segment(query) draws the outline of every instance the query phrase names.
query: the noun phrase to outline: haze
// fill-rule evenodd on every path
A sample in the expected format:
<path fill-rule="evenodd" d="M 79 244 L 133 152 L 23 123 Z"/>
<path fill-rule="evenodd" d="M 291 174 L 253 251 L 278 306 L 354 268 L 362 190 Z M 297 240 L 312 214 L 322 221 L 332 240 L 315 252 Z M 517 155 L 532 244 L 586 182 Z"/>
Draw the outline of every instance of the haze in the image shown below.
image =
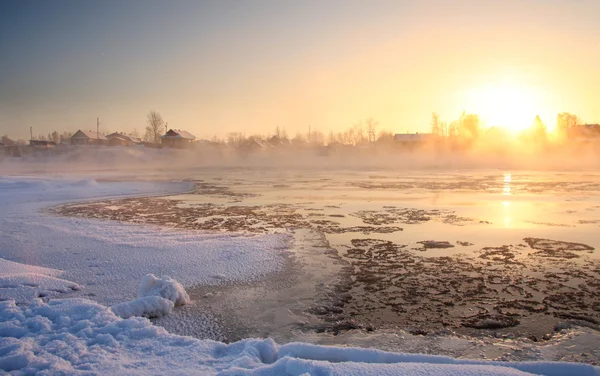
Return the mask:
<path fill-rule="evenodd" d="M 599 122 L 600 112 L 594 102 L 600 93 L 600 72 L 596 65 L 600 58 L 600 3 L 596 1 L 453 1 L 432 0 L 426 1 L 300 1 L 221 1 L 159 2 L 155 1 L 99 2 L 59 1 L 3 1 L 0 10 L 0 133 L 27 140 L 30 125 L 36 134 L 94 128 L 98 116 L 105 131 L 144 131 L 148 110 L 158 110 L 171 127 L 189 130 L 200 138 L 223 137 L 227 132 L 266 133 L 280 125 L 290 134 L 305 132 L 309 126 L 325 133 L 340 131 L 365 118 L 376 118 L 381 128 L 396 132 L 427 132 L 432 111 L 449 120 L 465 111 L 478 114 L 487 126 L 500 125 L 519 128 L 539 114 L 544 122 L 553 123 L 557 113 L 567 111 L 577 114 L 585 122 Z"/>

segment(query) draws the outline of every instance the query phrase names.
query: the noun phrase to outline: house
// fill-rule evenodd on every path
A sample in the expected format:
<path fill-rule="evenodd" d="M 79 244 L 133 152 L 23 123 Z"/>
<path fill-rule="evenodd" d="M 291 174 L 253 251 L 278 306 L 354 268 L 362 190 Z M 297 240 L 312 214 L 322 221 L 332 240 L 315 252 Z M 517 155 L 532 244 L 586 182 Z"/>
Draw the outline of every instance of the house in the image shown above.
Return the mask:
<path fill-rule="evenodd" d="M 415 144 L 424 143 L 433 139 L 435 135 L 428 133 L 417 133 L 413 134 L 406 133 L 402 134 L 394 134 L 394 141 L 406 144 Z"/>
<path fill-rule="evenodd" d="M 186 148 L 191 146 L 196 137 L 186 131 L 170 129 L 165 135 L 161 136 L 161 143 L 164 147 L 177 148 Z"/>
<path fill-rule="evenodd" d="M 106 136 L 108 140 L 108 144 L 111 146 L 132 146 L 141 144 L 141 140 L 140 140 L 134 136 L 119 132 L 115 132 Z"/>
<path fill-rule="evenodd" d="M 70 139 L 71 145 L 105 145 L 108 143 L 108 139 L 103 135 L 94 131 L 86 131 L 78 130 Z"/>
<path fill-rule="evenodd" d="M 240 152 L 245 153 L 252 153 L 261 151 L 266 150 L 268 146 L 266 142 L 253 137 L 251 137 L 239 144 L 238 149 Z"/>
<path fill-rule="evenodd" d="M 288 146 L 292 143 L 286 138 L 279 137 L 275 135 L 265 141 L 266 145 L 267 146 L 275 148 L 278 147 L 283 147 Z"/>
<path fill-rule="evenodd" d="M 57 146 L 56 142 L 52 141 L 42 140 L 29 140 L 30 146 L 31 146 L 37 149 L 48 149 L 53 148 Z"/>
<path fill-rule="evenodd" d="M 570 138 L 578 141 L 582 141 L 595 140 L 600 139 L 600 124 L 581 124 L 575 126 L 570 129 L 568 133 Z"/>

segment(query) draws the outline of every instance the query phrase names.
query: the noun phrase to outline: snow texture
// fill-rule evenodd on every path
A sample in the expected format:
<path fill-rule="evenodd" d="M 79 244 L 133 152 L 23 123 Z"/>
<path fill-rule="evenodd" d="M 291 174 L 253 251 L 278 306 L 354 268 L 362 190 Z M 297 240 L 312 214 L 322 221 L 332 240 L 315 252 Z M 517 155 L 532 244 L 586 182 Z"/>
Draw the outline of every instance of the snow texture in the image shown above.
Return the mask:
<path fill-rule="evenodd" d="M 145 296 L 131 301 L 117 304 L 112 306 L 111 309 L 114 314 L 122 318 L 127 318 L 135 316 L 152 318 L 164 316 L 170 313 L 174 306 L 174 304 L 171 300 L 165 299 L 159 296 Z"/>
<path fill-rule="evenodd" d="M 137 375 L 154 374 L 189 375 L 395 375 L 525 375 L 529 374 L 556 375 L 600 375 L 600 370 L 589 365 L 570 363 L 528 362 L 509 363 L 462 360 L 439 356 L 404 354 L 357 348 L 328 347 L 298 343 L 279 346 L 272 340 L 247 339 L 231 344 L 172 335 L 144 318 L 121 319 L 106 307 L 85 299 L 58 299 L 45 303 L 35 298 L 28 306 L 18 306 L 12 301 L 0 302 L 0 370 L 18 375 L 38 373 L 42 375 L 117 374 Z"/>
<path fill-rule="evenodd" d="M 28 303 L 32 298 L 57 296 L 57 294 L 80 290 L 81 286 L 69 281 L 43 275 L 30 273 L 28 274 L 24 273 L 22 274 L 17 274 L 0 276 L 0 300 L 14 300 L 19 303 Z"/>
<path fill-rule="evenodd" d="M 164 276 L 160 279 L 151 274 L 149 274 L 143 277 L 139 287 L 138 294 L 139 298 L 155 296 L 161 297 L 174 303 L 175 307 L 191 303 L 190 302 L 190 298 L 182 285 L 177 281 L 168 276 Z"/>
<path fill-rule="evenodd" d="M 0 259 L 0 301 L 13 300 L 19 303 L 29 303 L 33 298 L 44 297 L 53 297 L 82 289 L 78 284 L 65 280 L 53 277 L 59 275 L 62 271 L 52 269 L 27 265 Z"/>
<path fill-rule="evenodd" d="M 142 278 L 138 292 L 138 299 L 131 301 L 117 304 L 112 306 L 111 309 L 116 315 L 122 318 L 128 318 L 134 316 L 153 318 L 164 316 L 170 313 L 174 306 L 179 306 L 191 303 L 190 299 L 184 288 L 180 283 L 168 276 L 165 276 L 161 279 L 156 277 L 152 274 L 148 274 Z"/>
<path fill-rule="evenodd" d="M 184 286 L 257 280 L 270 272 L 281 270 L 285 264 L 285 254 L 292 237 L 285 234 L 250 236 L 243 234 L 212 234 L 106 221 L 61 217 L 40 213 L 45 208 L 63 203 L 84 200 L 132 195 L 165 194 L 190 191 L 194 186 L 188 182 L 163 183 L 143 182 L 130 183 L 116 182 L 99 182 L 88 178 L 70 179 L 62 178 L 0 177 L 0 216 L 1 242 L 0 257 L 16 262 L 61 270 L 60 278 L 85 286 L 84 292 L 98 302 L 108 306 L 136 298 L 137 284 L 147 274 L 174 276 Z M 212 278 L 214 274 L 222 275 L 223 279 Z"/>

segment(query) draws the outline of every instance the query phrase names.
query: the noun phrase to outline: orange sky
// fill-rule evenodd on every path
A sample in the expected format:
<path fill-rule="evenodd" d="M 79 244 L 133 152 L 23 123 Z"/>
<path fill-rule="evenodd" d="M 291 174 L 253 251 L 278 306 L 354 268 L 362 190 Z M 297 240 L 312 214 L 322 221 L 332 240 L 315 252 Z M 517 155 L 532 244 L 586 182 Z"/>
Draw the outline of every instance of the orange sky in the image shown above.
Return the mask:
<path fill-rule="evenodd" d="M 202 139 L 238 130 L 247 134 L 271 132 L 276 126 L 285 127 L 290 135 L 312 129 L 340 131 L 361 120 L 372 117 L 380 122 L 380 128 L 400 132 L 426 132 L 432 112 L 437 111 L 443 120 L 453 121 L 463 111 L 478 113 L 488 126 L 501 125 L 517 128 L 529 125 L 537 114 L 551 127 L 558 112 L 571 111 L 587 122 L 600 122 L 600 70 L 596 67 L 600 58 L 600 2 L 591 0 L 451 1 L 361 1 L 245 2 L 227 1 L 217 2 L 104 2 L 92 5 L 72 2 L 9 4 L 0 21 L 0 85 L 0 134 L 26 138 L 32 125 L 35 134 L 58 130 L 94 129 L 97 115 L 105 131 L 143 131 L 146 113 L 153 108 L 173 127 L 188 130 Z"/>

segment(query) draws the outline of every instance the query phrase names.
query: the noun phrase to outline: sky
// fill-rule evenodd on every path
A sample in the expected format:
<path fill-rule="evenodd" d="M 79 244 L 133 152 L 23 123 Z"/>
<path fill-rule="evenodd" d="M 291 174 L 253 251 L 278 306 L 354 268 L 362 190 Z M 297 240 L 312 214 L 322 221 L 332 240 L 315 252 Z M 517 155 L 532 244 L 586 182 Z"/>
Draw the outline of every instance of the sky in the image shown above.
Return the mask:
<path fill-rule="evenodd" d="M 558 112 L 571 111 L 585 122 L 600 123 L 600 71 L 597 67 L 600 60 L 600 1 L 594 0 L 434 0 L 406 1 L 305 0 L 123 1 L 5 1 L 0 2 L 0 135 L 28 139 L 30 126 L 35 134 L 93 129 L 99 116 L 102 131 L 143 132 L 148 111 L 157 110 L 172 128 L 188 130 L 199 138 L 224 137 L 228 132 L 271 133 L 279 125 L 291 135 L 313 129 L 338 132 L 370 117 L 379 122 L 379 128 L 397 132 L 428 132 L 432 112 L 438 112 L 442 120 L 450 121 L 459 117 L 462 111 L 479 114 L 486 125 L 522 126 L 532 123 L 537 114 L 551 126 Z"/>

